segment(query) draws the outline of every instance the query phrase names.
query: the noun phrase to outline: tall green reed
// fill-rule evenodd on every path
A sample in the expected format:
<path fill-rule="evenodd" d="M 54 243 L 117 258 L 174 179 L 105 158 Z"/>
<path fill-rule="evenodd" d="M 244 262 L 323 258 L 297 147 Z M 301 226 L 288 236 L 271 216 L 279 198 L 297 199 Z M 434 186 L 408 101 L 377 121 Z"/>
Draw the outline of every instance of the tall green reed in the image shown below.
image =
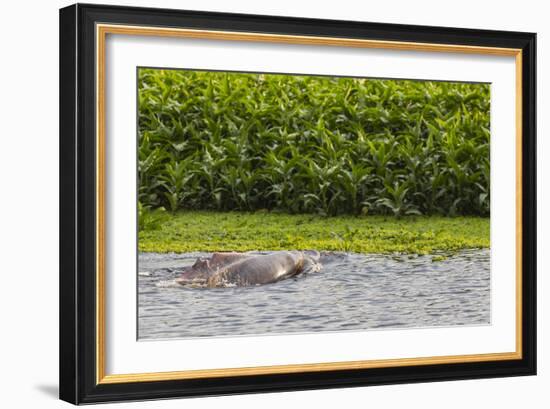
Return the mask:
<path fill-rule="evenodd" d="M 348 214 L 385 214 L 399 216 L 410 214 L 489 215 L 489 190 L 490 88 L 489 84 L 476 84 L 424 81 L 368 79 L 147 69 L 140 69 L 138 77 L 139 131 L 139 202 L 144 209 L 164 207 L 173 211 L 180 209 L 253 210 L 266 209 L 291 213 Z"/>

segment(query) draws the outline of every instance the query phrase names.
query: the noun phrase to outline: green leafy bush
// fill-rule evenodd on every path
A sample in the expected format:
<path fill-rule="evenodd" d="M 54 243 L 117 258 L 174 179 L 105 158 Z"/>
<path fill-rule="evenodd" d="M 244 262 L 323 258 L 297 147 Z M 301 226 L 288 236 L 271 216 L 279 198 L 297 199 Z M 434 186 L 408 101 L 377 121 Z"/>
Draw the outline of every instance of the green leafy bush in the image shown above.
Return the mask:
<path fill-rule="evenodd" d="M 267 210 L 291 213 L 344 214 L 385 214 L 399 216 L 410 214 L 489 215 L 489 191 L 490 85 L 483 84 L 256 74 L 147 69 L 140 69 L 138 74 L 139 124 L 139 201 L 144 208 L 232 210 Z"/>

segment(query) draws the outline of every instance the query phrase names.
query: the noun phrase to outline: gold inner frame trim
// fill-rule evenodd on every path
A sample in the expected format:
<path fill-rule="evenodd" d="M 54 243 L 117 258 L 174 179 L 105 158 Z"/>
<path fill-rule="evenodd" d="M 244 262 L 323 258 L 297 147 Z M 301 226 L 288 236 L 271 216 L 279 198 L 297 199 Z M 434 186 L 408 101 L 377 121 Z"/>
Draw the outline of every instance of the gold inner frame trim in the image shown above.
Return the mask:
<path fill-rule="evenodd" d="M 521 49 L 443 44 L 422 43 L 309 36 L 301 36 L 243 32 L 206 30 L 106 24 L 96 24 L 96 147 L 97 151 L 96 166 L 96 221 L 96 263 L 96 384 L 107 384 L 169 380 L 200 379 L 218 377 L 257 375 L 376 368 L 398 367 L 420 365 L 518 360 L 522 358 L 522 141 L 522 53 Z M 512 352 L 407 358 L 286 365 L 161 372 L 123 374 L 105 374 L 105 365 L 105 193 L 105 44 L 107 34 L 203 39 L 214 40 L 260 42 L 305 45 L 332 46 L 409 51 L 439 52 L 510 56 L 515 56 L 516 74 L 516 350 Z"/>
<path fill-rule="evenodd" d="M 446 356 L 421 358 L 407 358 L 361 361 L 351 361 L 310 364 L 284 365 L 217 369 L 146 373 L 107 375 L 99 382 L 105 384 L 150 381 L 206 378 L 217 377 L 253 375 L 278 374 L 305 372 L 318 372 L 332 370 L 341 370 L 398 367 L 420 365 L 429 365 L 470 362 L 493 361 L 518 359 L 515 353 L 497 353 L 493 354 L 467 355 Z"/>

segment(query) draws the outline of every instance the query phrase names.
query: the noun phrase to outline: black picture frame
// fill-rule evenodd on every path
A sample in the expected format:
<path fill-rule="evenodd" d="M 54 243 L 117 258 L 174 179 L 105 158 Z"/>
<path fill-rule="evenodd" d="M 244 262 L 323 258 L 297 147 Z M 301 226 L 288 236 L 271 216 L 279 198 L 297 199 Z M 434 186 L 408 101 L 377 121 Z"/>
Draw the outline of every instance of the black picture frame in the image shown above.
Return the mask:
<path fill-rule="evenodd" d="M 527 375 L 536 375 L 536 155 L 535 150 L 536 114 L 536 34 L 531 33 L 434 27 L 205 12 L 77 4 L 60 10 L 60 314 L 60 399 L 76 404 L 117 401 L 315 389 Z M 97 382 L 98 360 L 96 347 L 97 335 L 97 300 L 96 163 L 96 23 L 278 34 L 286 35 L 343 38 L 520 49 L 522 53 L 522 266 L 521 322 L 522 346 L 520 359 L 508 360 L 324 371 L 217 377 L 198 379 L 167 380 L 102 384 Z"/>

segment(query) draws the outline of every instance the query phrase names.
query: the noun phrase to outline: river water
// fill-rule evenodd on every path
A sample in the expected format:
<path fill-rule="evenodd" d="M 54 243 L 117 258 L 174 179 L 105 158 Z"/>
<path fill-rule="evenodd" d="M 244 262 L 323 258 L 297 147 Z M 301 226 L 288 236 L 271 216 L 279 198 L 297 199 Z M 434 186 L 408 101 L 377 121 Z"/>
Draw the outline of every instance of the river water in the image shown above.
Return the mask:
<path fill-rule="evenodd" d="M 173 282 L 182 266 L 192 265 L 198 256 L 209 257 L 210 253 L 167 254 L 140 253 L 138 280 L 138 339 L 157 339 L 274 334 L 418 327 L 480 325 L 490 324 L 490 250 L 467 250 L 439 261 L 433 256 L 399 256 L 334 253 L 322 254 L 321 261 L 323 267 L 321 271 L 255 287 L 205 288 L 187 288 Z"/>

